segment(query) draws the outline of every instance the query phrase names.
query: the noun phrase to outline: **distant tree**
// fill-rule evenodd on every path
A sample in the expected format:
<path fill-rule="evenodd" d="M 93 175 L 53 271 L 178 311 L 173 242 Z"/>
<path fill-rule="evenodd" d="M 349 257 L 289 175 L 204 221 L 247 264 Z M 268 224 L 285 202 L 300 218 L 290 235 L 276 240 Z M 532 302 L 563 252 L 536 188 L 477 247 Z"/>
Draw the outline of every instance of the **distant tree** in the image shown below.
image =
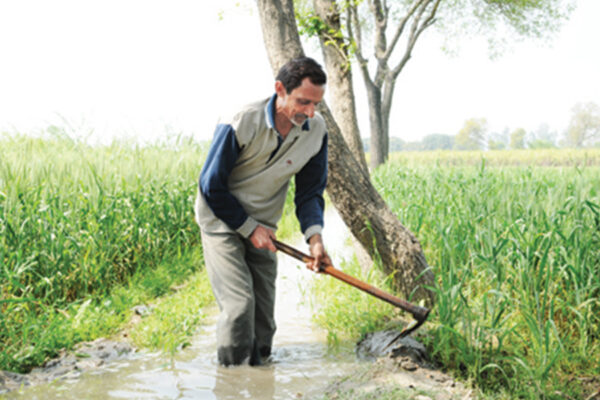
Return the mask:
<path fill-rule="evenodd" d="M 507 127 L 501 132 L 494 132 L 489 134 L 488 141 L 488 150 L 503 150 L 507 148 L 509 144 L 509 132 Z"/>
<path fill-rule="evenodd" d="M 557 147 L 554 143 L 547 140 L 540 139 L 536 139 L 528 143 L 528 148 L 531 149 L 544 149 L 555 148 Z"/>
<path fill-rule="evenodd" d="M 390 151 L 394 152 L 407 150 L 405 146 L 407 142 L 406 142 L 400 138 L 392 136 L 390 139 Z M 366 137 L 368 138 L 362 138 L 362 145 L 365 152 L 369 152 L 370 150 L 370 138 Z"/>
<path fill-rule="evenodd" d="M 416 44 L 431 26 L 436 26 L 443 34 L 447 41 L 445 47 L 458 47 L 460 37 L 474 34 L 486 37 L 494 55 L 499 55 L 508 39 L 547 38 L 557 31 L 573 9 L 575 0 L 370 0 L 312 0 L 314 11 L 297 12 L 296 16 L 304 34 L 319 36 L 321 45 L 332 47 L 323 53 L 332 83 L 338 80 L 332 76 L 338 74 L 350 82 L 348 67 L 355 61 L 366 88 L 369 111 L 370 132 L 370 164 L 372 169 L 386 161 L 389 150 L 390 115 L 398 78 L 411 58 Z M 332 102 L 341 102 L 339 109 L 351 109 L 355 106 L 353 96 L 333 96 Z M 308 0 L 295 0 L 305 6 Z M 327 60 L 328 56 L 336 60 Z"/>
<path fill-rule="evenodd" d="M 489 139 L 488 142 L 488 149 L 491 150 L 502 150 L 506 149 L 506 145 L 504 142 L 492 139 Z"/>
<path fill-rule="evenodd" d="M 558 136 L 556 131 L 551 131 L 547 123 L 541 123 L 535 131 L 531 132 L 526 139 L 527 143 L 527 147 L 531 149 L 537 149 L 556 148 L 557 136 Z"/>
<path fill-rule="evenodd" d="M 454 147 L 459 150 L 474 150 L 483 149 L 486 143 L 487 127 L 487 120 L 484 118 L 471 118 L 465 122 L 463 127 L 458 133 L 455 138 Z"/>
<path fill-rule="evenodd" d="M 430 134 L 425 136 L 422 140 L 422 146 L 421 146 L 423 150 L 449 150 L 453 148 L 454 144 L 454 137 L 450 135 L 442 134 Z"/>
<path fill-rule="evenodd" d="M 539 140 L 549 142 L 553 144 L 555 148 L 558 137 L 558 133 L 554 130 L 550 130 L 549 124 L 545 123 L 541 123 L 538 127 L 533 133 L 534 137 L 533 140 Z"/>
<path fill-rule="evenodd" d="M 586 103 L 579 103 L 574 106 L 572 110 L 572 114 L 570 122 L 568 126 L 566 134 L 567 144 L 574 147 L 586 147 L 600 144 L 600 108 L 595 102 L 590 102 Z"/>
<path fill-rule="evenodd" d="M 510 137 L 510 148 L 513 149 L 524 149 L 525 147 L 525 138 L 527 134 L 527 132 L 522 128 L 518 128 L 511 132 Z"/>
<path fill-rule="evenodd" d="M 404 149 L 405 141 L 404 141 L 400 138 L 392 136 L 391 138 L 390 136 L 390 151 L 393 152 L 397 151 L 401 151 Z"/>
<path fill-rule="evenodd" d="M 422 151 L 423 149 L 422 142 L 420 141 L 413 141 L 409 142 L 406 142 L 403 147 L 403 151 Z"/>

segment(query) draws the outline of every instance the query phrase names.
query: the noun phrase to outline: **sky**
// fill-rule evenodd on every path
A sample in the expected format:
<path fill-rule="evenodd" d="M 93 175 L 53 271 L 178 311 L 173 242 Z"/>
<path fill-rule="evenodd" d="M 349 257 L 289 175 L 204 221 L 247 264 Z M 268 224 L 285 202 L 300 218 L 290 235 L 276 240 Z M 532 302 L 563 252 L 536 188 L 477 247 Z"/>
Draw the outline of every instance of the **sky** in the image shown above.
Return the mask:
<path fill-rule="evenodd" d="M 63 126 L 69 133 L 104 143 L 120 137 L 148 143 L 178 133 L 209 141 L 219 115 L 252 101 L 270 96 L 273 92 L 273 78 L 262 39 L 259 18 L 253 1 L 218 0 L 106 0 L 100 1 L 78 0 L 0 0 L 0 131 L 36 134 L 51 125 Z M 516 44 L 499 59 L 490 60 L 486 49 L 479 40 L 462 40 L 458 56 L 449 56 L 440 50 L 441 44 L 434 34 L 422 37 L 398 82 L 390 124 L 391 134 L 407 141 L 416 141 L 431 133 L 456 134 L 468 118 L 486 118 L 491 131 L 524 129 L 531 131 L 544 124 L 561 135 L 566 130 L 575 103 L 592 101 L 600 105 L 600 46 L 595 42 L 600 36 L 600 24 L 595 23 L 600 10 L 599 0 L 579 0 L 579 6 L 549 46 L 534 40 Z M 362 81 L 356 79 L 355 89 L 362 137 L 369 136 L 367 110 Z M 321 56 L 317 48 L 309 46 L 304 50 L 319 61 Z"/>

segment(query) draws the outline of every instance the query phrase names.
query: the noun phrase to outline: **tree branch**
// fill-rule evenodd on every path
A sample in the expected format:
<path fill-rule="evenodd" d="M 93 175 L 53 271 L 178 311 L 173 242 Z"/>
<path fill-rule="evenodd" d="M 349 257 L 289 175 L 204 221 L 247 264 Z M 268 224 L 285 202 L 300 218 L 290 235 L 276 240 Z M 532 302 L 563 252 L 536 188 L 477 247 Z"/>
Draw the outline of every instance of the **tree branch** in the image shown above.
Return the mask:
<path fill-rule="evenodd" d="M 407 48 L 402 58 L 396 67 L 391 70 L 390 73 L 395 79 L 400 73 L 410 58 L 417 40 L 424 30 L 435 23 L 435 17 L 441 0 L 436 0 L 433 5 L 429 14 L 420 26 L 418 25 L 430 2 L 428 1 L 420 8 L 411 28 L 411 33 L 407 42 Z"/>
<path fill-rule="evenodd" d="M 408 11 L 405 16 L 401 19 L 392 38 L 391 42 L 386 51 L 384 58 L 388 61 L 398 41 L 402 34 L 407 23 L 414 13 L 420 7 L 422 3 L 429 3 L 433 0 L 417 0 Z"/>
<path fill-rule="evenodd" d="M 386 36 L 385 34 L 387 26 L 387 17 L 384 12 L 381 4 L 379 0 L 372 0 L 371 5 L 371 11 L 373 15 L 375 28 L 374 41 L 374 56 L 377 62 L 377 66 L 373 80 L 373 84 L 378 88 L 381 88 L 388 70 L 387 60 L 382 57 L 385 53 L 387 45 Z"/>
<path fill-rule="evenodd" d="M 410 58 L 414 47 L 418 38 L 423 31 L 434 23 L 437 10 L 441 0 L 423 0 L 414 4 L 419 5 L 418 9 L 414 8 L 408 11 L 413 15 L 417 12 L 413 22 L 405 53 L 399 63 L 386 77 L 383 86 L 381 106 L 381 111 L 382 115 L 389 115 L 391 109 L 396 79 Z M 429 13 L 421 23 L 422 18 L 431 2 L 435 1 Z"/>
<path fill-rule="evenodd" d="M 350 38 L 354 38 L 356 45 L 355 57 L 356 57 L 361 67 L 367 64 L 367 60 L 363 57 L 363 51 L 362 34 L 360 24 L 358 17 L 358 13 L 355 5 L 353 5 L 348 7 L 346 11 L 347 15 L 347 25 L 348 35 Z M 354 32 L 353 27 L 353 23 L 356 27 L 356 32 Z"/>
<path fill-rule="evenodd" d="M 348 69 L 350 64 L 350 60 L 348 54 L 344 50 L 344 44 L 343 40 L 342 40 L 324 32 L 320 33 L 323 37 L 325 45 L 333 47 L 335 51 L 339 54 L 340 57 L 344 59 L 347 65 L 346 69 Z"/>
<path fill-rule="evenodd" d="M 355 39 L 357 48 L 355 54 L 360 68 L 367 91 L 371 91 L 376 86 L 371 78 L 368 67 L 368 60 L 363 57 L 362 50 L 362 34 L 358 17 L 358 11 L 355 5 L 353 5 L 348 7 L 347 12 L 348 28 L 349 37 L 354 37 Z M 353 23 L 356 27 L 356 33 L 354 34 L 352 27 Z"/>
<path fill-rule="evenodd" d="M 375 57 L 379 60 L 385 52 L 387 46 L 386 35 L 387 24 L 388 20 L 388 16 L 379 0 L 372 0 L 370 4 L 371 4 L 371 11 L 374 17 L 375 25 L 375 33 L 374 37 L 375 41 Z"/>

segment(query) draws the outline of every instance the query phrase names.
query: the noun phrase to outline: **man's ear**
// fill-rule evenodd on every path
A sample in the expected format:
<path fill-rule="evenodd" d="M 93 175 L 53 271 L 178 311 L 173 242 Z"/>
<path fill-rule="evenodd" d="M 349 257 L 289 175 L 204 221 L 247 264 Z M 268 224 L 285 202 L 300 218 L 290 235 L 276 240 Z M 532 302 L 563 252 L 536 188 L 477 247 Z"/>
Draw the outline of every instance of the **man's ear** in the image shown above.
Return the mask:
<path fill-rule="evenodd" d="M 284 97 L 287 93 L 283 84 L 281 81 L 277 80 L 275 83 L 275 91 L 278 97 Z"/>

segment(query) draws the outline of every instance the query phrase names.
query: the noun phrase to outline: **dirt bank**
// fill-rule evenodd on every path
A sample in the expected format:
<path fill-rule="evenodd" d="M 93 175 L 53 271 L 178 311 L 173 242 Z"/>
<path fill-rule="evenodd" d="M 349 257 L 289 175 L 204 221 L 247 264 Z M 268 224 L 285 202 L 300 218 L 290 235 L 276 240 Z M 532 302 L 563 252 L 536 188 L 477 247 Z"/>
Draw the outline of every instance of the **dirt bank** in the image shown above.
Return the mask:
<path fill-rule="evenodd" d="M 57 380 L 71 380 L 79 378 L 84 371 L 98 370 L 115 360 L 131 356 L 136 350 L 126 342 L 101 338 L 91 342 L 83 342 L 76 345 L 73 351 L 61 351 L 59 356 L 46 362 L 43 366 L 33 369 L 30 373 L 22 374 L 5 371 L 0 371 L 0 394 L 39 384 L 48 383 Z"/>
<path fill-rule="evenodd" d="M 425 347 L 412 337 L 402 338 L 393 345 L 388 347 L 388 343 L 397 335 L 397 331 L 390 330 L 369 334 L 357 346 L 357 354 L 359 358 L 371 361 L 360 367 L 358 371 L 331 384 L 320 399 L 351 400 L 360 400 L 409 399 L 420 400 L 437 399 L 441 400 L 460 399 L 471 399 L 475 398 L 471 390 L 466 388 L 450 376 L 436 368 L 429 360 Z"/>

